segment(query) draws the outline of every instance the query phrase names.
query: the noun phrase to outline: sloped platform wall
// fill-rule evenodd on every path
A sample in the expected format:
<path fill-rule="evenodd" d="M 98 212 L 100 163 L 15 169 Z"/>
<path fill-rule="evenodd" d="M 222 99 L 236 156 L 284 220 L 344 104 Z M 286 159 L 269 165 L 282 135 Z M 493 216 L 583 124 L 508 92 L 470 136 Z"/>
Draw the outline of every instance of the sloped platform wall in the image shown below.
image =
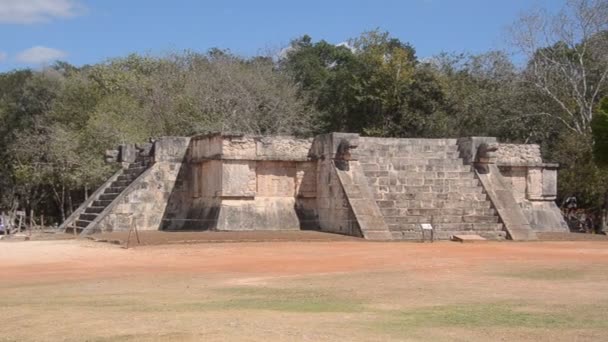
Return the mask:
<path fill-rule="evenodd" d="M 487 178 L 484 186 L 491 192 L 492 182 L 488 181 L 492 178 L 499 188 L 507 189 L 510 193 L 516 206 L 512 206 L 511 211 L 515 216 L 511 218 L 503 216 L 503 221 L 518 222 L 518 226 L 525 225 L 535 232 L 568 232 L 569 230 L 561 212 L 555 203 L 557 192 L 557 164 L 543 162 L 541 155 L 540 146 L 533 144 L 508 144 L 498 143 L 494 137 L 471 137 L 459 139 L 460 152 L 467 164 L 480 166 L 478 148 L 482 143 L 495 149 L 489 156 L 484 156 L 483 164 L 492 166 L 481 166 L 488 172 L 494 170 L 492 175 L 481 176 Z"/>
<path fill-rule="evenodd" d="M 98 217 L 83 233 L 88 234 L 98 232 L 125 231 L 134 227 L 140 230 L 160 230 L 161 220 L 170 196 L 172 192 L 188 146 L 190 138 L 182 137 L 162 137 L 154 143 L 154 157 L 153 164 L 130 184 Z"/>

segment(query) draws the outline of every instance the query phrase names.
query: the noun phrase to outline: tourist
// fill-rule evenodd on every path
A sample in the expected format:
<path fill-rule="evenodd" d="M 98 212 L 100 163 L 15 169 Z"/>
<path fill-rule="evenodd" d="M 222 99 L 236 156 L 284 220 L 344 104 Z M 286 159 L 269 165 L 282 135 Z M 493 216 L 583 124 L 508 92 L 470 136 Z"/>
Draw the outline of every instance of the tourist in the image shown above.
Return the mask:
<path fill-rule="evenodd" d="M 7 233 L 7 229 L 5 228 L 4 217 L 4 212 L 1 212 L 0 215 L 0 232 L 4 235 L 8 234 Z"/>
<path fill-rule="evenodd" d="M 566 209 L 566 212 L 567 214 L 577 209 L 577 200 L 576 196 L 573 195 L 566 198 L 563 205 Z"/>

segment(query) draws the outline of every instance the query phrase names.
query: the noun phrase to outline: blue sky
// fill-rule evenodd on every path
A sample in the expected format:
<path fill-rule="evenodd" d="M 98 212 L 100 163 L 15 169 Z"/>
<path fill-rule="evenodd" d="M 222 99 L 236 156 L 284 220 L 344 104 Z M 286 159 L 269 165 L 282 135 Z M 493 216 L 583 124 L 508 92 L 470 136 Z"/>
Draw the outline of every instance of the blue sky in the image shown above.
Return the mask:
<path fill-rule="evenodd" d="M 429 57 L 442 51 L 479 53 L 487 50 L 507 47 L 503 42 L 505 27 L 511 23 L 521 11 L 537 6 L 552 8 L 560 7 L 564 0 L 381 0 L 372 1 L 352 0 L 265 1 L 145 0 L 0 0 L 0 71 L 29 67 L 39 67 L 59 58 L 77 65 L 96 63 L 112 57 L 124 56 L 132 52 L 158 54 L 186 49 L 205 51 L 213 47 L 227 48 L 238 54 L 247 56 L 277 50 L 287 45 L 291 39 L 308 33 L 316 40 L 324 39 L 330 42 L 339 43 L 370 29 L 378 28 L 389 31 L 393 36 L 413 44 L 419 57 Z"/>

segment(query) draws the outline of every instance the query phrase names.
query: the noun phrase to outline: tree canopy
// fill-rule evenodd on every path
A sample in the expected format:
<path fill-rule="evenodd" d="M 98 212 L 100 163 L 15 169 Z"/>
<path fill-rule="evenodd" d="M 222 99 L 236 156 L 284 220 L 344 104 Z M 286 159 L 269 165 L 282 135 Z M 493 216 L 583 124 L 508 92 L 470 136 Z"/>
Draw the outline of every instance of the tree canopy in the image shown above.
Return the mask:
<path fill-rule="evenodd" d="M 579 0 L 556 16 L 545 13 L 527 13 L 519 20 L 513 33 L 514 42 L 529 58 L 521 65 L 514 64 L 505 51 L 488 51 L 477 55 L 444 53 L 420 60 L 411 44 L 384 31 L 372 30 L 337 45 L 305 35 L 295 39 L 277 56 L 241 57 L 217 48 L 204 53 L 186 52 L 161 56 L 131 55 L 79 67 L 61 61 L 41 70 L 17 70 L 0 74 L 0 194 L 0 207 L 34 208 L 60 220 L 66 215 L 112 172 L 112 167 L 103 163 L 103 151 L 122 143 L 135 143 L 163 135 L 188 135 L 216 131 L 307 136 L 330 131 L 347 131 L 369 136 L 416 137 L 496 136 L 503 141 L 541 144 L 545 159 L 561 164 L 559 194 L 581 193 L 583 205 L 599 206 L 606 191 L 606 166 L 608 159 L 608 16 L 596 15 L 605 11 L 605 2 Z"/>

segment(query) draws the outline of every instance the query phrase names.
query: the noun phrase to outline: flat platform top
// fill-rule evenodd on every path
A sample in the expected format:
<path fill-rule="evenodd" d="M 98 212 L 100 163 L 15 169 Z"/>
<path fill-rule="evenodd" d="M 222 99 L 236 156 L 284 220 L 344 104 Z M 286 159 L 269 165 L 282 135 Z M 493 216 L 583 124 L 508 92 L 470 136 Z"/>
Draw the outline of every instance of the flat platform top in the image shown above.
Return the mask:
<path fill-rule="evenodd" d="M 469 234 L 471 235 L 454 235 L 452 238 L 453 241 L 464 242 L 474 242 L 487 241 L 486 239 L 478 235 L 474 234 Z"/>

